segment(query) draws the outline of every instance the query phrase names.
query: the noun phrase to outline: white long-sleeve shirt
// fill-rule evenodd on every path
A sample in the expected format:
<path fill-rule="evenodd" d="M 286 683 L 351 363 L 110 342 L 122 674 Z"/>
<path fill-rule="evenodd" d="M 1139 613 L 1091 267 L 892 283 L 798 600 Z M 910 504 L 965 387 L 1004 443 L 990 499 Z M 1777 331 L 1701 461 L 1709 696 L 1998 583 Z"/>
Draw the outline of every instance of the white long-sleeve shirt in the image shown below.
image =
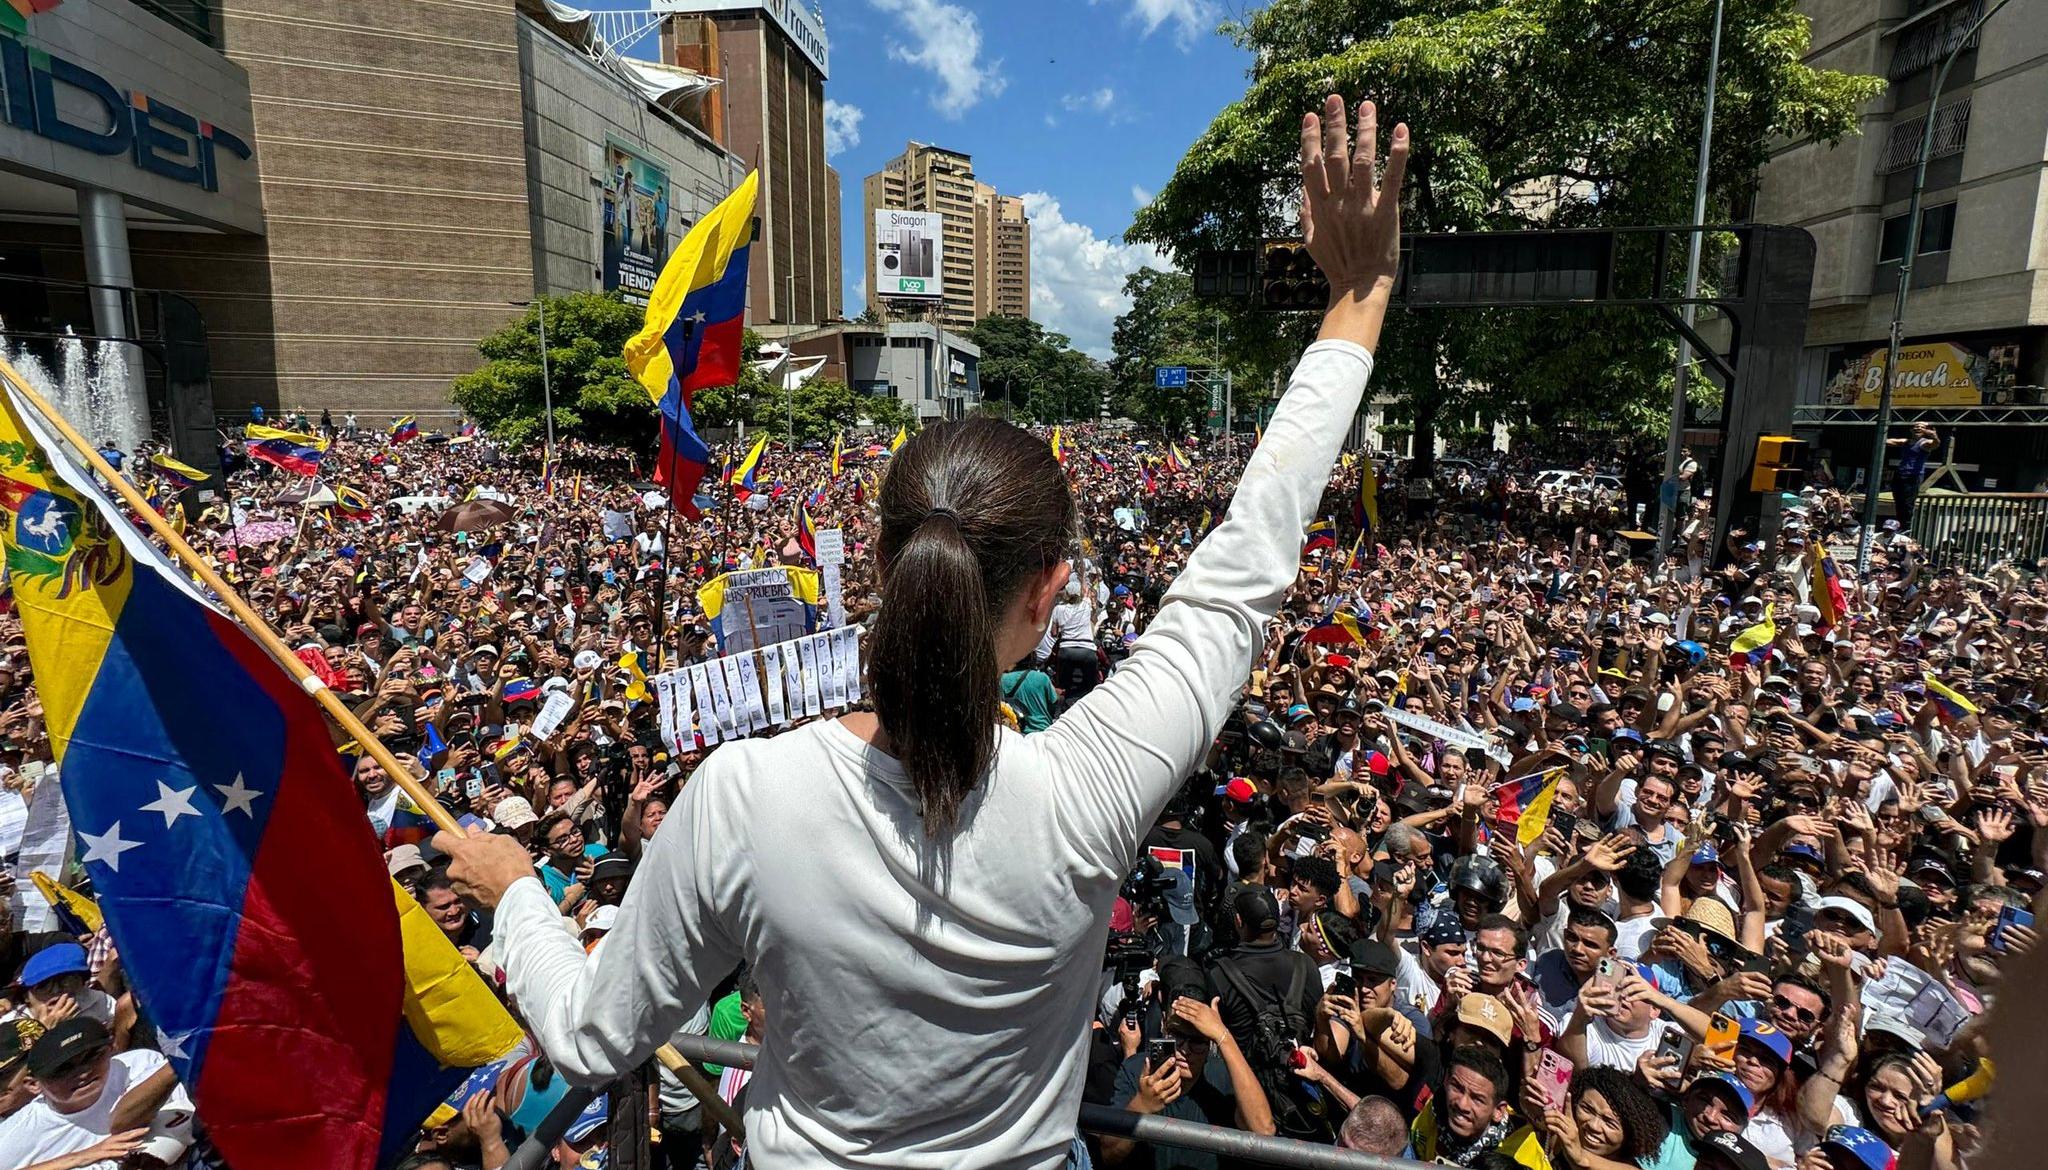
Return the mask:
<path fill-rule="evenodd" d="M 548 1055 L 572 1083 L 599 1084 L 642 1062 L 702 1005 L 707 989 L 743 959 L 751 963 L 767 1009 L 764 1043 L 745 1112 L 751 1158 L 760 1167 L 1050 1168 L 1061 1165 L 1075 1131 L 1093 1003 L 1114 895 L 1147 827 L 1208 747 L 1239 694 L 1266 626 L 1296 575 L 1304 537 L 1371 369 L 1371 355 L 1350 342 L 1320 342 L 1306 352 L 1221 525 L 1201 543 L 1124 665 L 1045 732 L 1027 738 L 1002 729 L 993 770 L 968 798 L 950 839 L 929 841 L 899 765 L 834 721 L 722 747 L 694 775 L 649 846 L 604 947 L 587 957 L 560 927 L 557 910 L 538 879 L 516 882 L 498 907 L 496 932 L 512 995 Z"/>

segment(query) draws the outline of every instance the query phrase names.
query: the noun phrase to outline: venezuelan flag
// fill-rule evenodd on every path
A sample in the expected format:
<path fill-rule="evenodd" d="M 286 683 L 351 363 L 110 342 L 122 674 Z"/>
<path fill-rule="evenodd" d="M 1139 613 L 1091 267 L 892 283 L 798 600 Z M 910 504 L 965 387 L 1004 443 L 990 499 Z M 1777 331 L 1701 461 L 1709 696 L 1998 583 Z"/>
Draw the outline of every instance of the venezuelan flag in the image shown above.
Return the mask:
<path fill-rule="evenodd" d="M 768 439 L 764 436 L 759 439 L 746 457 L 731 472 L 731 482 L 734 500 L 745 501 L 759 490 L 756 475 L 765 452 Z"/>
<path fill-rule="evenodd" d="M 1773 612 L 1774 606 L 1766 605 L 1763 621 L 1744 630 L 1736 638 L 1731 647 L 1731 667 L 1756 666 L 1764 661 L 1777 635 Z"/>
<path fill-rule="evenodd" d="M 394 446 L 418 439 L 421 433 L 415 416 L 408 415 L 395 421 L 389 429 L 389 443 Z"/>
<path fill-rule="evenodd" d="M 1354 614 L 1344 610 L 1334 610 L 1305 634 L 1302 639 L 1309 644 L 1364 645 L 1367 640 L 1366 633 Z"/>
<path fill-rule="evenodd" d="M 900 425 L 899 430 L 890 443 L 888 449 L 892 455 L 902 447 L 907 440 L 907 426 Z"/>
<path fill-rule="evenodd" d="M 245 439 L 260 441 L 281 440 L 296 446 L 309 447 L 317 451 L 325 452 L 329 444 L 323 437 L 307 433 L 270 427 L 264 425 L 251 423 L 245 425 L 244 434 Z"/>
<path fill-rule="evenodd" d="M 1091 460 L 1099 470 L 1105 473 L 1113 473 L 1113 466 L 1106 456 L 1099 452 L 1092 452 Z"/>
<path fill-rule="evenodd" d="M 303 476 L 317 474 L 325 448 L 300 444 L 283 438 L 249 439 L 245 444 L 246 453 L 252 458 Z"/>
<path fill-rule="evenodd" d="M 1168 473 L 1177 474 L 1185 470 L 1185 465 L 1178 456 L 1177 445 L 1170 440 L 1165 444 L 1166 449 L 1163 461 L 1163 467 Z"/>
<path fill-rule="evenodd" d="M 1050 445 L 1053 455 L 1057 462 L 1064 466 L 1067 458 L 1067 449 L 1063 437 L 1061 428 L 1055 426 L 1050 439 Z"/>
<path fill-rule="evenodd" d="M 808 502 L 800 502 L 798 510 L 796 539 L 801 551 L 816 564 L 816 528 Z"/>
<path fill-rule="evenodd" d="M 1156 494 L 1157 485 L 1153 470 L 1149 463 L 1141 465 L 1142 481 L 1144 493 L 1148 495 Z"/>
<path fill-rule="evenodd" d="M 1364 534 L 1362 530 L 1354 539 L 1354 542 L 1347 555 L 1345 566 L 1346 571 L 1356 570 L 1362 568 L 1361 551 Z"/>
<path fill-rule="evenodd" d="M 181 462 L 166 454 L 160 453 L 151 456 L 149 462 L 161 479 L 165 480 L 175 491 L 184 491 L 210 478 L 208 473 Z"/>
<path fill-rule="evenodd" d="M 1562 768 L 1553 768 L 1543 772 L 1505 782 L 1496 789 L 1497 803 L 1495 815 L 1498 822 L 1517 826 L 1517 843 L 1526 845 L 1540 837 L 1548 822 L 1558 785 L 1566 770 Z"/>
<path fill-rule="evenodd" d="M 1304 553 L 1335 547 L 1335 523 L 1327 518 L 1320 518 L 1308 527 Z"/>
<path fill-rule="evenodd" d="M 1369 453 L 1360 458 L 1361 470 L 1357 518 L 1361 529 L 1377 530 L 1379 526 L 1379 517 L 1377 493 L 1378 487 L 1375 468 Z"/>
<path fill-rule="evenodd" d="M 57 918 L 64 933 L 76 936 L 96 933 L 103 926 L 104 918 L 96 902 L 86 895 L 60 884 L 40 870 L 33 870 L 30 875 L 34 885 L 43 896 Z"/>
<path fill-rule="evenodd" d="M 1923 680 L 1929 696 L 1937 705 L 1937 712 L 1944 722 L 1954 722 L 1979 713 L 1979 708 L 1963 695 L 1940 682 L 1931 674 L 1923 674 Z"/>
<path fill-rule="evenodd" d="M 368 1169 L 398 1156 L 417 1125 L 463 1076 L 519 1042 L 518 1026 L 415 904 L 411 911 L 429 930 L 403 930 L 394 886 L 315 702 L 231 619 L 214 608 L 65 451 L 33 406 L 11 390 L 0 397 L 0 472 L 11 486 L 1 536 L 74 832 L 124 968 L 213 1141 L 236 1170 Z"/>
<path fill-rule="evenodd" d="M 1822 619 L 1814 625 L 1818 631 L 1826 633 L 1839 624 L 1847 608 L 1846 598 L 1837 567 L 1831 555 L 1817 540 L 1810 548 L 1812 593 L 1813 601 Z"/>
<path fill-rule="evenodd" d="M 653 479 L 669 489 L 672 506 L 692 520 L 702 513 L 693 501 L 711 458 L 710 449 L 696 433 L 691 412 L 695 394 L 702 388 L 734 385 L 740 373 L 747 290 L 749 250 L 759 179 L 755 171 L 689 231 L 667 261 L 649 299 L 642 329 L 624 345 L 624 360 L 651 396 L 660 414 L 660 449 Z"/>
<path fill-rule="evenodd" d="M 581 503 L 583 496 L 583 473 L 578 472 L 572 484 L 571 503 Z"/>
<path fill-rule="evenodd" d="M 335 501 L 332 510 L 347 518 L 360 521 L 370 520 L 374 515 L 371 503 L 366 493 L 361 489 L 344 485 L 334 487 Z"/>
<path fill-rule="evenodd" d="M 815 631 L 821 594 L 819 574 L 814 570 L 791 566 L 776 566 L 787 574 L 793 598 L 803 610 L 806 631 Z M 723 654 L 729 634 L 725 621 L 725 595 L 730 574 L 721 574 L 697 590 L 699 606 Z M 737 612 L 740 625 L 744 627 L 745 615 L 743 607 Z M 765 558 L 765 550 L 761 550 L 755 562 L 758 567 Z"/>
<path fill-rule="evenodd" d="M 830 471 L 831 478 L 836 482 L 842 476 L 843 435 L 835 435 L 831 458 Z"/>
<path fill-rule="evenodd" d="M 543 494 L 548 498 L 552 499 L 555 495 L 555 485 L 557 461 L 544 459 L 541 480 Z"/>

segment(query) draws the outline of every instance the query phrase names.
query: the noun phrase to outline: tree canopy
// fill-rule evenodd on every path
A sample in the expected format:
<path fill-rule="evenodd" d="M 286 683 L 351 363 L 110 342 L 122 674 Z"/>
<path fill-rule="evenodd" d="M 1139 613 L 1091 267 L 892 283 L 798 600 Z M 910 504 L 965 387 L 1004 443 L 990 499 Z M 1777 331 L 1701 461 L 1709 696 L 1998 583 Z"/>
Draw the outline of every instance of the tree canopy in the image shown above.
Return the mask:
<path fill-rule="evenodd" d="M 1095 417 L 1109 382 L 1108 373 L 1099 362 L 1072 348 L 1070 339 L 1027 318 L 993 315 L 978 320 L 967 336 L 981 351 L 979 367 L 984 406 L 1023 420 L 1055 421 Z"/>
<path fill-rule="evenodd" d="M 1405 120 L 1416 136 L 1404 204 L 1404 230 L 1429 232 L 1688 223 L 1714 0 L 1275 0 L 1224 31 L 1255 56 L 1251 83 L 1188 150 L 1170 181 L 1138 216 L 1127 238 L 1158 244 L 1185 267 L 1201 249 L 1244 247 L 1294 231 L 1300 118 L 1330 91 L 1377 100 L 1383 127 Z M 1400 311 L 1390 316 L 1375 377 L 1376 390 L 1396 395 L 1422 432 L 1445 409 L 1537 422 L 1655 420 L 1654 402 L 1668 395 L 1674 337 L 1649 310 Z M 1806 66 L 1808 27 L 1794 0 L 1727 0 L 1706 221 L 1727 222 L 1746 208 L 1772 143 L 1809 137 L 1831 142 L 1855 130 L 1858 110 L 1883 89 L 1883 80 Z M 1703 273 L 1715 273 L 1711 246 Z"/>

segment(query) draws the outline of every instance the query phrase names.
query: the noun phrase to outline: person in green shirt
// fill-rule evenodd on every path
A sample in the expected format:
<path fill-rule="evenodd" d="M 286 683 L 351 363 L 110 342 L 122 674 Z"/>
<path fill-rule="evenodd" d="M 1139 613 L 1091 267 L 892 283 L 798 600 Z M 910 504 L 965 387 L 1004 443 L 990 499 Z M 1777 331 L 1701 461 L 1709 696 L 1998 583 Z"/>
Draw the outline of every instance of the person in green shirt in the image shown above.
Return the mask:
<path fill-rule="evenodd" d="M 1053 710 L 1057 695 L 1048 676 L 1042 671 L 1026 668 L 1010 671 L 1001 677 L 1001 691 L 1003 700 L 1016 716 L 1018 730 L 1026 735 L 1047 730 L 1053 719 Z"/>

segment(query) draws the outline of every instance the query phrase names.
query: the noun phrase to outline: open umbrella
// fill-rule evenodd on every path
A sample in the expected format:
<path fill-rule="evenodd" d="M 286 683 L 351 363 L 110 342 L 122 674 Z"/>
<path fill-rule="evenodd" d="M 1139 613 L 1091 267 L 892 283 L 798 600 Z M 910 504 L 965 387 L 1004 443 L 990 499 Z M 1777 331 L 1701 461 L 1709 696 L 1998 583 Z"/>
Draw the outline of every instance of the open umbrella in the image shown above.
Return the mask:
<path fill-rule="evenodd" d="M 437 526 L 441 531 L 450 532 L 465 531 L 476 532 L 509 522 L 516 515 L 512 505 L 498 500 L 479 498 L 458 504 L 441 513 L 437 519 Z"/>

